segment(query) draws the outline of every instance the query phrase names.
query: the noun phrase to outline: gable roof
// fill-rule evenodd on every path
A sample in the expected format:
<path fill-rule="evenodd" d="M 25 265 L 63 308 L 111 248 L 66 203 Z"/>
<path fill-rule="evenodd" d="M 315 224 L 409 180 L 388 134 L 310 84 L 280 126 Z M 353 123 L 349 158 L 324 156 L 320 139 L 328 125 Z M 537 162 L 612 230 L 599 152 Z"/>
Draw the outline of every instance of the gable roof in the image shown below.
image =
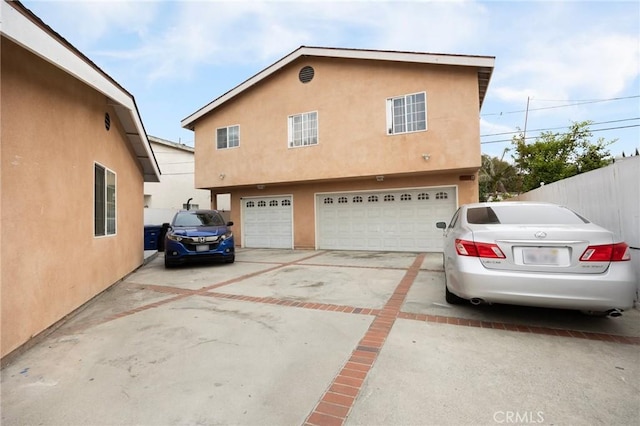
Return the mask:
<path fill-rule="evenodd" d="M 472 67 L 477 69 L 479 92 L 479 106 L 482 106 L 493 70 L 496 57 L 490 56 L 478 56 L 413 52 L 354 49 L 350 49 L 302 46 L 203 107 L 181 121 L 182 127 L 194 131 L 194 125 L 196 121 L 219 106 L 273 74 L 284 67 L 302 57 L 322 57 L 414 63 L 446 65 Z"/>
<path fill-rule="evenodd" d="M 164 139 L 159 138 L 151 135 L 148 135 L 149 142 L 153 145 L 154 144 L 162 145 L 168 147 L 184 151 L 193 154 L 196 150 L 194 148 L 184 144 L 178 143 Z"/>
<path fill-rule="evenodd" d="M 18 1 L 12 1 L 0 0 L 0 34 L 5 37 L 103 94 L 108 98 L 109 105 L 113 107 L 139 162 L 142 166 L 145 182 L 159 182 L 161 177 L 157 162 L 146 135 L 134 97 L 66 40 L 48 26 L 44 22 Z"/>

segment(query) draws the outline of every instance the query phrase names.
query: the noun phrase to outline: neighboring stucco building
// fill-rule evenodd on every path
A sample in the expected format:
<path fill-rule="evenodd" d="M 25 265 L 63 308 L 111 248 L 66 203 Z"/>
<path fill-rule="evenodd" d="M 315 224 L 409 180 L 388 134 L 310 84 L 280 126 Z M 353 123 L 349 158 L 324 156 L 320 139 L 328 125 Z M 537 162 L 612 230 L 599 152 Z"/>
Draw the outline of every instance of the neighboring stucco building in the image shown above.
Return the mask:
<path fill-rule="evenodd" d="M 207 190 L 195 189 L 194 180 L 194 149 L 186 145 L 169 141 L 149 135 L 148 138 L 162 173 L 160 183 L 144 183 L 144 190 L 145 224 L 160 224 L 171 221 L 176 211 L 187 208 L 188 200 L 191 208 L 211 209 L 211 193 Z"/>
<path fill-rule="evenodd" d="M 494 57 L 365 50 L 301 47 L 184 119 L 181 126 L 195 131 L 196 187 L 211 190 L 213 200 L 218 193 L 231 193 L 231 217 L 235 224 L 236 243 L 244 247 L 261 247 L 425 251 L 441 251 L 441 232 L 435 226 L 436 221 L 448 221 L 459 204 L 478 201 L 477 175 L 481 164 L 479 114 L 494 66 Z"/>
<path fill-rule="evenodd" d="M 159 170 L 149 144 L 133 97 L 87 58 L 19 3 L 1 0 L 1 86 L 0 221 L 1 357 L 7 355 L 143 264 L 143 182 L 159 182 Z"/>

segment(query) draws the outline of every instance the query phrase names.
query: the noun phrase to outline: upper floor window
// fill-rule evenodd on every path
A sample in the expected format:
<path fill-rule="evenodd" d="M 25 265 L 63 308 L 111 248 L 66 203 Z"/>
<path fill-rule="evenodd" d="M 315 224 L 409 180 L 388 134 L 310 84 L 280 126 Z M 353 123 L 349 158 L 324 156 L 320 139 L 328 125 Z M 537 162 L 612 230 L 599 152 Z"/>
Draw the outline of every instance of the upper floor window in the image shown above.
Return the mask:
<path fill-rule="evenodd" d="M 422 131 L 427 130 L 426 111 L 427 113 L 426 102 L 426 92 L 421 92 L 387 99 L 387 124 L 388 134 L 393 134 Z"/>
<path fill-rule="evenodd" d="M 235 147 L 239 147 L 239 125 L 232 126 L 220 128 L 218 128 L 216 136 L 217 140 L 217 149 L 223 149 Z"/>
<path fill-rule="evenodd" d="M 296 147 L 314 145 L 318 143 L 318 121 L 317 112 L 302 113 L 304 114 L 293 115 L 288 117 L 288 147 Z"/>
<path fill-rule="evenodd" d="M 96 163 L 94 165 L 94 236 L 103 236 L 116 234 L 116 176 L 114 172 Z"/>

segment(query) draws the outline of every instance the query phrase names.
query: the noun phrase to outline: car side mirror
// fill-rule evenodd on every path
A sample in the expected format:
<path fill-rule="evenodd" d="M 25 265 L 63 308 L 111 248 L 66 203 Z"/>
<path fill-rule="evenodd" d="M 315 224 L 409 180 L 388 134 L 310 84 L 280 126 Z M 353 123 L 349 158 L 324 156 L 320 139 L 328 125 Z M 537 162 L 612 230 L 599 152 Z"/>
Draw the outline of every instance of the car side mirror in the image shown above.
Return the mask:
<path fill-rule="evenodd" d="M 234 225 L 234 222 L 232 221 L 228 221 L 230 222 L 226 222 L 228 223 L 225 225 L 229 227 Z"/>
<path fill-rule="evenodd" d="M 437 221 L 436 226 L 438 229 L 443 229 L 443 230 L 447 228 L 447 226 L 446 222 L 438 222 Z"/>
<path fill-rule="evenodd" d="M 163 223 L 162 225 L 162 229 L 167 229 L 171 228 L 171 227 L 170 223 Z"/>

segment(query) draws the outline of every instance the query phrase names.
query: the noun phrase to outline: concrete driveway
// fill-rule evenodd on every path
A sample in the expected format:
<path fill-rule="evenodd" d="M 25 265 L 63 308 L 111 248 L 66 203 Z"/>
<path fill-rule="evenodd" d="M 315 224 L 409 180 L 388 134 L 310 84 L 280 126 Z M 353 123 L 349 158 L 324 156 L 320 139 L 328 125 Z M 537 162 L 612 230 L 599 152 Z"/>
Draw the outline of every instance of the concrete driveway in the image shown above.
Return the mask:
<path fill-rule="evenodd" d="M 450 306 L 444 302 L 441 254 L 264 250 L 240 249 L 233 265 L 207 265 L 164 270 L 161 255 L 88 304 L 86 308 L 2 370 L 1 425 L 400 425 L 529 424 L 569 425 L 580 424 L 637 424 L 640 420 L 640 311 L 632 310 L 620 318 L 590 318 L 574 312 L 503 306 Z"/>

